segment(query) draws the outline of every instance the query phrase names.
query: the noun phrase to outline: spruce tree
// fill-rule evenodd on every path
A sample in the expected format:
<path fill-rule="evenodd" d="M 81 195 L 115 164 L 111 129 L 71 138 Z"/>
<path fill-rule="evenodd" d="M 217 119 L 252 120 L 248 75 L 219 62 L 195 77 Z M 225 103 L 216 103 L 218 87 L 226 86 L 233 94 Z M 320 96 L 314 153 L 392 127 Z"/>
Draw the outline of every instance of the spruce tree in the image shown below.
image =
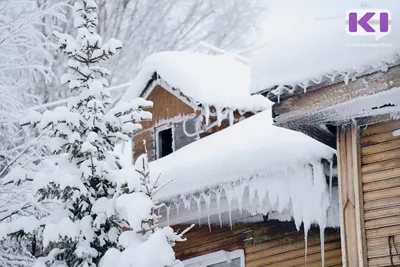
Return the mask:
<path fill-rule="evenodd" d="M 128 103 L 120 104 L 113 108 L 106 77 L 110 74 L 107 69 L 99 66 L 100 62 L 107 60 L 116 54 L 122 47 L 120 40 L 111 39 L 103 44 L 102 39 L 96 32 L 98 21 L 96 12 L 97 6 L 93 0 L 84 0 L 74 3 L 74 25 L 77 29 L 76 37 L 58 32 L 54 32 L 59 50 L 68 56 L 68 72 L 61 77 L 61 84 L 68 84 L 69 89 L 75 97 L 68 101 L 67 107 L 59 107 L 52 111 L 46 111 L 35 123 L 41 130 L 51 132 L 52 140 L 49 144 L 50 153 L 57 155 L 43 162 L 44 167 L 36 182 L 41 200 L 58 199 L 62 209 L 47 222 L 43 231 L 44 246 L 51 249 L 50 253 L 37 261 L 35 266 L 97 267 L 101 259 L 110 248 L 118 248 L 118 238 L 123 229 L 123 220 L 118 216 L 115 206 L 116 200 L 122 191 L 117 182 L 119 171 L 116 157 L 113 152 L 116 143 L 130 139 L 134 132 L 141 129 L 140 121 L 151 119 L 151 113 L 143 110 L 153 104 L 140 98 Z"/>

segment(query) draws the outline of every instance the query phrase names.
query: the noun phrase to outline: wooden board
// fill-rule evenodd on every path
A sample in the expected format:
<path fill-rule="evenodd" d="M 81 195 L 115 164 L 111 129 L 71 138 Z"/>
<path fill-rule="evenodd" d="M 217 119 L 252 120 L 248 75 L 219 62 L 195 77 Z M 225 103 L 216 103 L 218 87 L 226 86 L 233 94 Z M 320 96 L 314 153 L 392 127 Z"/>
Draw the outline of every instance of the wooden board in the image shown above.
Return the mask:
<path fill-rule="evenodd" d="M 361 138 L 360 145 L 361 149 L 362 165 L 361 174 L 363 182 L 364 201 L 365 215 L 364 213 L 366 231 L 368 266 L 391 266 L 388 240 L 389 236 L 395 236 L 397 246 L 400 247 L 400 138 L 392 134 L 394 130 L 400 129 L 400 121 L 386 121 L 369 126 L 361 131 Z M 396 267 L 400 262 L 397 257 L 393 256 L 392 258 Z"/>
<path fill-rule="evenodd" d="M 213 227 L 211 233 L 206 226 L 194 229 L 187 234 L 187 241 L 179 243 L 174 248 L 177 258 L 182 260 L 222 250 L 231 251 L 237 249 L 245 249 L 245 255 L 246 267 L 277 266 L 286 266 L 291 267 L 301 265 L 307 260 L 307 265 L 314 266 L 321 266 L 321 249 L 319 237 L 320 237 L 319 229 L 313 227 L 308 234 L 308 252 L 305 258 L 305 252 L 304 235 L 301 229 L 298 233 L 293 222 L 268 221 L 263 223 L 243 224 L 235 225 L 231 231 L 228 226 L 221 229 L 219 227 Z M 325 266 L 334 266 L 341 265 L 340 234 L 337 229 L 329 228 L 325 230 Z M 184 229 L 186 226 L 174 226 L 174 229 Z"/>
<path fill-rule="evenodd" d="M 166 90 L 159 85 L 156 85 L 149 95 L 146 99 L 153 102 L 153 108 L 147 110 L 152 113 L 153 117 L 152 121 L 143 123 L 143 130 L 148 129 L 153 127 L 161 121 L 171 119 L 178 116 L 190 115 L 195 113 L 195 110 L 190 106 L 185 103 L 177 97 Z"/>
<path fill-rule="evenodd" d="M 387 160 L 382 162 L 372 163 L 362 166 L 362 174 L 366 174 L 381 171 L 388 170 L 394 168 L 399 168 L 400 166 L 400 158 L 395 158 L 393 159 Z"/>
<path fill-rule="evenodd" d="M 363 191 L 362 188 L 360 155 L 359 138 L 358 129 L 353 125 L 339 129 L 337 134 L 338 138 L 337 142 L 338 154 L 339 184 L 339 199 L 340 205 L 339 209 L 340 213 L 341 237 L 344 266 L 366 266 L 367 259 L 366 254 L 366 245 L 364 223 Z"/>

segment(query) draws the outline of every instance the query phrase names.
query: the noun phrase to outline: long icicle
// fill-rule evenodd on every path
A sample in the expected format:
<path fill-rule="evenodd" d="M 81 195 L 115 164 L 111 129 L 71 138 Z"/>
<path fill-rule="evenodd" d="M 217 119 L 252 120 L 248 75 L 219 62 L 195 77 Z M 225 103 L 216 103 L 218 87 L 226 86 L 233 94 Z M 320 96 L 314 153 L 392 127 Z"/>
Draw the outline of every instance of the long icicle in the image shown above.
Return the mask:
<path fill-rule="evenodd" d="M 210 233 L 211 232 L 211 228 L 210 215 L 211 196 L 211 192 L 208 196 L 206 193 L 203 193 L 202 196 L 204 200 L 206 205 L 207 215 L 207 220 Z"/>
<path fill-rule="evenodd" d="M 167 225 L 170 226 L 170 214 L 171 204 L 167 205 L 164 206 L 166 206 L 167 220 Z"/>
<path fill-rule="evenodd" d="M 330 172 L 329 176 L 330 174 L 329 179 L 329 202 L 331 205 L 332 201 L 332 188 L 333 172 L 333 160 L 330 160 Z"/>
<path fill-rule="evenodd" d="M 321 263 L 322 265 L 320 266 L 324 267 L 325 265 L 325 253 L 324 248 L 325 250 L 325 245 L 324 241 L 325 243 L 324 236 L 325 226 L 323 225 L 321 225 L 319 226 L 320 230 L 320 241 L 321 257 Z"/>
<path fill-rule="evenodd" d="M 198 214 L 198 221 L 200 229 L 201 227 L 201 197 L 200 195 L 197 199 L 195 196 L 195 200 L 197 204 Z"/>
<path fill-rule="evenodd" d="M 175 202 L 176 210 L 177 219 L 179 219 L 179 213 L 180 205 L 180 201 L 179 198 L 177 202 Z"/>
<path fill-rule="evenodd" d="M 308 246 L 308 237 L 309 225 L 306 225 L 303 221 L 304 229 L 304 234 L 305 250 L 305 266 L 307 266 L 307 262 Z"/>
<path fill-rule="evenodd" d="M 219 187 L 216 191 L 216 197 L 218 213 L 219 220 L 221 229 L 223 228 L 221 213 L 221 197 L 222 189 L 220 188 Z"/>

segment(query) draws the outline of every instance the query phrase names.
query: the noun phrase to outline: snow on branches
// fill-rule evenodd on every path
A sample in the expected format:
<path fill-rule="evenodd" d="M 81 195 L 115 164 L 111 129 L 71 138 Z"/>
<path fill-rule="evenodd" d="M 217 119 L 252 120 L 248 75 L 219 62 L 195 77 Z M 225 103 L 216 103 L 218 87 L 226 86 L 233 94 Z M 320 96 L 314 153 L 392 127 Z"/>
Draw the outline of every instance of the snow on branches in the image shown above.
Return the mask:
<path fill-rule="evenodd" d="M 61 209 L 58 213 L 40 221 L 45 225 L 43 232 L 43 244 L 49 253 L 36 261 L 35 267 L 59 266 L 76 267 L 88 267 L 111 266 L 107 263 L 111 260 L 115 266 L 124 267 L 135 261 L 135 266 L 152 266 L 157 267 L 172 266 L 176 259 L 172 247 L 176 241 L 183 241 L 182 234 L 177 234 L 170 228 L 159 229 L 157 225 L 158 218 L 153 211 L 157 205 L 152 199 L 153 190 L 155 190 L 157 181 L 150 188 L 151 182 L 144 155 L 141 159 L 143 166 L 136 176 L 134 171 L 130 172 L 123 168 L 113 152 L 117 143 L 131 139 L 134 133 L 141 129 L 140 121 L 152 119 L 152 113 L 143 110 L 152 106 L 152 102 L 142 99 L 138 99 L 112 107 L 107 78 L 109 71 L 97 64 L 114 56 L 123 44 L 113 38 L 104 44 L 96 31 L 98 20 L 96 12 L 97 6 L 93 0 L 84 0 L 74 3 L 74 26 L 78 29 L 75 37 L 55 31 L 58 49 L 68 57 L 68 72 L 61 77 L 61 83 L 68 84 L 69 89 L 75 96 L 68 101 L 67 107 L 60 107 L 42 114 L 33 113 L 23 119 L 21 124 L 34 126 L 41 132 L 47 132 L 51 139 L 47 145 L 48 150 L 53 156 L 41 162 L 42 170 L 33 180 L 41 201 L 58 201 Z M 155 249 L 163 256 L 155 259 L 146 255 Z M 120 264 L 112 257 L 117 254 L 122 256 Z M 136 186 L 128 187 L 133 182 Z"/>
<path fill-rule="evenodd" d="M 147 155 L 143 154 L 137 160 L 135 166 L 136 175 L 133 178 L 126 181 L 120 180 L 121 187 L 126 193 L 117 199 L 116 206 L 117 210 L 121 216 L 124 227 L 126 231 L 122 233 L 119 239 L 119 244 L 123 249 L 121 252 L 113 248 L 107 252 L 101 261 L 99 267 L 107 267 L 112 264 L 119 267 L 127 267 L 131 266 L 140 267 L 145 267 L 152 266 L 157 267 L 172 266 L 175 262 L 175 255 L 172 248 L 176 242 L 186 241 L 182 236 L 191 229 L 193 225 L 180 233 L 175 233 L 171 227 L 159 228 L 158 223 L 160 216 L 154 212 L 163 206 L 153 200 L 154 195 L 163 188 L 158 185 L 159 178 L 154 180 L 151 178 Z M 157 257 L 150 256 L 153 250 L 158 252 Z"/>
<path fill-rule="evenodd" d="M 48 50 L 49 38 L 47 32 L 52 29 L 60 22 L 66 22 L 65 12 L 66 4 L 61 1 L 57 3 L 39 6 L 37 1 L 14 0 L 12 1 L 1 1 L 0 6 L 0 140 L 0 266 L 9 267 L 23 267 L 32 266 L 33 258 L 30 244 L 32 235 L 21 236 L 20 230 L 26 226 L 30 227 L 32 221 L 36 221 L 50 212 L 46 204 L 37 202 L 35 197 L 32 193 L 32 186 L 31 182 L 37 170 L 37 162 L 43 154 L 42 148 L 43 136 L 34 132 L 22 130 L 18 122 L 21 116 L 21 111 L 25 106 L 30 105 L 36 101 L 34 94 L 37 84 L 55 78 L 51 68 L 52 60 L 51 54 Z M 52 20 L 53 25 L 43 25 L 43 21 L 47 19 Z"/>

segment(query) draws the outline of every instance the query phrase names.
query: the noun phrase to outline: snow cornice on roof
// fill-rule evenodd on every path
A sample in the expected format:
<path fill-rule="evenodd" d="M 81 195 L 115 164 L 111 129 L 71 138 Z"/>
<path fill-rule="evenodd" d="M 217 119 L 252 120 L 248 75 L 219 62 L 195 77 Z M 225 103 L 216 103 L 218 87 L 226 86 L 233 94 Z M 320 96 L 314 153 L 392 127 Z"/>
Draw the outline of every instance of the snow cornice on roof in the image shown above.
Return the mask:
<path fill-rule="evenodd" d="M 220 109 L 225 108 L 234 110 L 258 112 L 267 108 L 271 105 L 268 100 L 260 95 L 250 95 L 250 68 L 229 55 L 208 55 L 193 53 L 172 51 L 170 52 L 162 52 L 151 55 L 144 60 L 140 71 L 130 87 L 122 98 L 122 101 L 128 101 L 138 96 L 146 97 L 156 85 L 160 85 L 181 99 L 186 99 L 189 105 L 195 108 L 202 106 L 216 107 L 214 109 Z"/>

